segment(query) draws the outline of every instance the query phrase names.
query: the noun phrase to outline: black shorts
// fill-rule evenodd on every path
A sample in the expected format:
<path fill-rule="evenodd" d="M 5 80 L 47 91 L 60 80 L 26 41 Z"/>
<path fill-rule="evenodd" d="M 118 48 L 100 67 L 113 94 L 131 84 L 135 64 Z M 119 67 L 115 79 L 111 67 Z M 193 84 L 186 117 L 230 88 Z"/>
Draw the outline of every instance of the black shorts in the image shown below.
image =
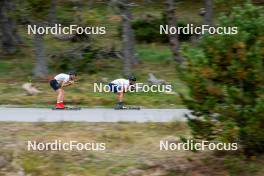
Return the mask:
<path fill-rule="evenodd" d="M 122 88 L 122 87 L 112 83 L 109 83 L 108 86 L 109 86 L 111 91 L 114 93 L 116 93 L 121 92 Z"/>
<path fill-rule="evenodd" d="M 57 82 L 58 81 L 54 79 L 50 81 L 50 85 L 55 91 L 61 88 L 61 85 Z"/>

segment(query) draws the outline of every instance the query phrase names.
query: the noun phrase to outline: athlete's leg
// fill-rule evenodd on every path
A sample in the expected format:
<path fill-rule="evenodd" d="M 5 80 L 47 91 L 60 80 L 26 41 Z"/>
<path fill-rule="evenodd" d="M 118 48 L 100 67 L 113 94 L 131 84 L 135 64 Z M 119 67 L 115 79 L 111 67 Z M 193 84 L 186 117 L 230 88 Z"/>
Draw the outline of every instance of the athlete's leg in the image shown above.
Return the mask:
<path fill-rule="evenodd" d="M 124 96 L 124 92 L 117 92 L 117 96 L 118 102 L 116 108 L 117 109 L 124 109 L 125 108 L 124 105 L 123 100 Z"/>
<path fill-rule="evenodd" d="M 65 96 L 64 90 L 62 89 L 60 102 L 63 103 L 64 99 L 64 94 Z"/>
<path fill-rule="evenodd" d="M 60 88 L 57 90 L 56 91 L 58 94 L 57 99 L 57 103 L 59 103 L 63 102 L 64 92 L 65 91 L 61 88 Z"/>
<path fill-rule="evenodd" d="M 118 102 L 123 102 L 124 92 L 118 92 L 117 95 Z"/>
<path fill-rule="evenodd" d="M 59 108 L 64 108 L 65 107 L 63 103 L 64 97 L 64 90 L 61 88 L 59 88 L 56 92 L 58 93 L 57 100 L 57 102 L 56 107 Z"/>

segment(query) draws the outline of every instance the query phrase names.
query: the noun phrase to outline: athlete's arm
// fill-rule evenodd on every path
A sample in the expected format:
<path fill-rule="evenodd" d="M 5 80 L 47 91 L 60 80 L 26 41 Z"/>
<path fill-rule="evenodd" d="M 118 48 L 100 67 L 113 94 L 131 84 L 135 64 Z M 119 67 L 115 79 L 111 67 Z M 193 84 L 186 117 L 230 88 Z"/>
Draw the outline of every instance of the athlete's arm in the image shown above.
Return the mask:
<path fill-rule="evenodd" d="M 127 92 L 128 88 L 128 87 L 123 86 L 123 93 Z"/>
<path fill-rule="evenodd" d="M 74 82 L 72 79 L 71 81 L 63 82 L 62 81 L 61 87 L 66 87 L 75 83 Z"/>
<path fill-rule="evenodd" d="M 130 85 L 123 85 L 123 91 L 124 93 L 130 90 Z"/>

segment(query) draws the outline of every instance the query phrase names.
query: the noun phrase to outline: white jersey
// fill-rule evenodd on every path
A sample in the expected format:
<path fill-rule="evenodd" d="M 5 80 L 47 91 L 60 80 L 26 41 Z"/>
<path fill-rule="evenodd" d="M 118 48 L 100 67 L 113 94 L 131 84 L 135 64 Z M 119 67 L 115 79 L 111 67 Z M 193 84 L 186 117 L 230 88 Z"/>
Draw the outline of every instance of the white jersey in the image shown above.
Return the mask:
<path fill-rule="evenodd" d="M 62 73 L 57 75 L 53 78 L 58 82 L 60 83 L 64 82 L 68 82 L 70 79 L 70 75 Z"/>
<path fill-rule="evenodd" d="M 111 83 L 122 87 L 126 89 L 130 86 L 129 81 L 130 80 L 124 79 L 115 79 L 117 80 L 113 80 Z"/>

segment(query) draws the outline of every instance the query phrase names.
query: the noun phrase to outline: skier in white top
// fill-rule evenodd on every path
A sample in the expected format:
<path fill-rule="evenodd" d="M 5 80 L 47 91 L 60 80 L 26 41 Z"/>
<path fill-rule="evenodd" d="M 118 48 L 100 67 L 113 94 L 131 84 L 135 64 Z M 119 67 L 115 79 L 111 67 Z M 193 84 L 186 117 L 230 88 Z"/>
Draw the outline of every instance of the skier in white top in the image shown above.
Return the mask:
<path fill-rule="evenodd" d="M 128 91 L 129 90 L 134 90 L 135 88 L 136 77 L 130 75 L 128 79 L 118 79 L 114 80 L 110 83 L 108 84 L 110 88 L 110 90 L 116 94 L 117 94 L 117 100 L 118 100 L 116 109 L 124 109 L 125 107 L 123 101 L 124 97 L 124 93 Z"/>
<path fill-rule="evenodd" d="M 72 84 L 74 84 L 74 80 L 75 80 L 77 75 L 75 71 L 71 71 L 67 74 L 61 73 L 55 76 L 54 79 L 50 80 L 50 86 L 58 93 L 57 100 L 55 107 L 57 109 L 64 109 L 65 107 L 64 102 L 63 104 L 64 98 L 64 92 L 63 88 Z"/>

